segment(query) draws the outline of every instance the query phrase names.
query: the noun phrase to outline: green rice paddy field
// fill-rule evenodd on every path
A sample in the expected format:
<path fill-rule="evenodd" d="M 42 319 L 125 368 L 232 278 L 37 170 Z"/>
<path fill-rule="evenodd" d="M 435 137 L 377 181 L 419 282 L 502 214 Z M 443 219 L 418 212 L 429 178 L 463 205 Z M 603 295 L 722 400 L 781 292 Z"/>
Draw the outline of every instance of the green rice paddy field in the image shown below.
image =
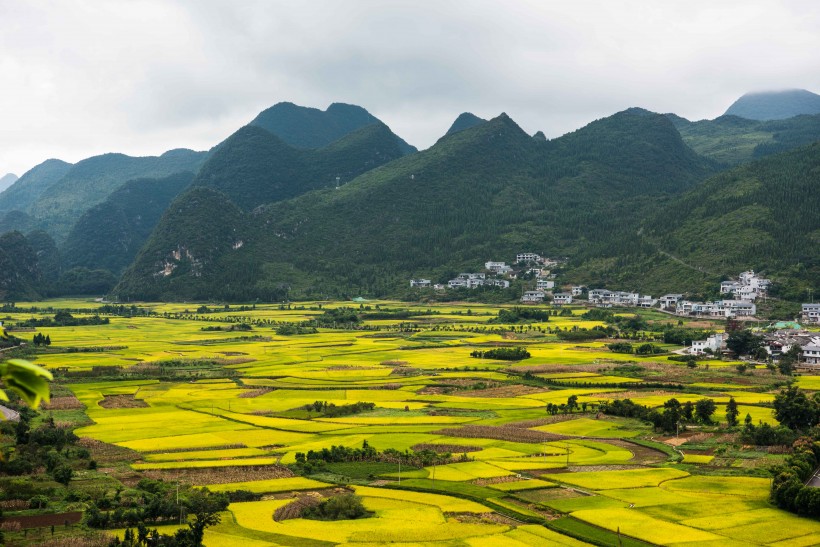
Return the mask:
<path fill-rule="evenodd" d="M 731 361 L 690 369 L 663 354 L 647 357 L 611 353 L 603 341 L 568 343 L 542 331 L 547 328 L 591 327 L 601 323 L 582 320 L 583 309 L 521 330 L 487 323 L 500 308 L 481 304 L 416 305 L 369 301 L 366 306 L 407 309 L 419 316 L 368 321 L 366 330 L 321 329 L 315 334 L 278 336 L 273 328 L 280 322 L 301 322 L 321 314 L 317 303 L 305 303 L 303 310 L 261 305 L 251 310 L 195 314 L 196 304 L 139 304 L 159 317 L 111 317 L 108 325 L 42 328 L 17 335 L 29 337 L 38 332 L 51 336 L 52 348 L 35 356 L 35 362 L 57 372 L 57 379 L 78 399 L 87 418 L 77 435 L 133 451 L 133 458 L 101 472 L 191 479 L 216 491 L 244 490 L 265 495 L 262 501 L 232 502 L 219 525 L 206 530 L 205 545 L 421 545 L 484 546 L 556 545 L 795 546 L 820 544 L 820 523 L 781 511 L 768 502 L 769 482 L 765 469 L 781 456 L 739 451 L 731 459 L 714 451 L 717 442 L 726 442 L 725 405 L 732 396 L 756 423 L 776 424 L 770 407 L 775 393 L 763 370 L 737 374 Z M 297 454 L 334 446 L 361 447 L 365 442 L 377 449 L 407 451 L 438 445 L 466 460 L 427 467 L 401 466 L 388 461 L 333 464 L 315 475 L 255 478 L 253 470 L 280 469 L 295 462 Z M 656 408 L 673 396 L 682 402 L 710 397 L 718 404 L 714 427 L 692 426 L 678 438 L 664 437 L 639 421 L 596 414 L 594 408 L 603 401 L 626 398 Z M 341 487 L 353 488 L 373 515 L 366 519 L 329 522 L 295 519 L 274 522 L 272 514 L 296 493 Z M 519 362 L 471 358 L 472 350 L 515 345 L 526 346 L 532 357 Z M 371 411 L 336 417 L 305 409 L 317 400 L 340 406 L 364 401 L 376 405 Z M 588 410 L 549 415 L 547 404 L 564 405 L 572 395 Z M 98 303 L 63 300 L 46 303 L 56 309 L 95 310 Z M 233 325 L 237 319 L 256 323 L 252 331 L 202 330 Z M 798 385 L 809 390 L 820 389 L 820 377 L 802 376 Z M 39 315 L 35 312 L 6 314 L 6 324 Z M 673 381 L 684 386 L 676 391 L 657 383 Z M 324 309 L 360 304 L 321 303 Z M 56 420 L 68 411 L 53 410 Z"/>

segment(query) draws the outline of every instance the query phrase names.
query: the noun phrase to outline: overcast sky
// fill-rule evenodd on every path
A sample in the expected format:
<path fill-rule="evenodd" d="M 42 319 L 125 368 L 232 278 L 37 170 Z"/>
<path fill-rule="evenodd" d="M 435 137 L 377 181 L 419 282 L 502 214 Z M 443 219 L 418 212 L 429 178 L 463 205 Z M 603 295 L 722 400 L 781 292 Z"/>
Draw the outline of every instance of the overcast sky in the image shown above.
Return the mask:
<path fill-rule="evenodd" d="M 443 134 L 458 114 L 467 110 L 487 119 L 505 111 L 529 133 L 542 129 L 549 138 L 560 135 L 632 105 L 697 119 L 718 117 L 737 97 L 750 90 L 798 88 L 820 91 L 820 3 L 815 0 L 556 1 L 350 0 L 274 2 L 232 1 L 43 1 L 0 0 L 0 173 L 21 173 L 51 156 L 73 162 L 108 150 L 137 155 L 157 154 L 172 148 L 209 149 L 273 103 L 288 101 L 324 109 L 331 101 L 361 104 L 409 142 L 424 149 Z"/>

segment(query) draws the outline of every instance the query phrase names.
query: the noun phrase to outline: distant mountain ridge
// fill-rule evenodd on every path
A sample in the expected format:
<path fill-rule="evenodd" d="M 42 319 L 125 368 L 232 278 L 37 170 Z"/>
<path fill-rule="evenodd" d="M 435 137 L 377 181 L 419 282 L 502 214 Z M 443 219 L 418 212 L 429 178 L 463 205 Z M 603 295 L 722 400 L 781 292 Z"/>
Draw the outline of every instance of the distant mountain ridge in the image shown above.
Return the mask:
<path fill-rule="evenodd" d="M 299 149 L 289 145 L 277 136 L 258 126 L 250 125 L 243 127 L 215 148 L 193 183 L 196 186 L 209 186 L 224 193 L 243 209 L 248 210 L 260 205 L 294 197 L 311 190 L 345 184 L 364 172 L 404 156 L 396 135 L 385 125 L 378 121 L 352 131 L 329 145 L 315 149 Z"/>
<path fill-rule="evenodd" d="M 341 103 L 333 103 L 324 111 L 314 108 L 299 106 L 289 102 L 281 102 L 261 112 L 249 123 L 263 128 L 293 147 L 311 149 L 322 148 L 363 127 L 382 122 L 360 106 Z M 409 154 L 417 150 L 400 138 L 396 137 L 400 148 L 403 154 Z"/>
<path fill-rule="evenodd" d="M 487 121 L 469 112 L 464 112 L 458 116 L 446 133 L 445 135 L 449 135 L 453 133 L 467 129 L 486 122 Z"/>
<path fill-rule="evenodd" d="M 19 177 L 12 173 L 8 173 L 0 178 L 0 192 L 4 191 L 5 189 L 9 187 L 17 181 Z"/>
<path fill-rule="evenodd" d="M 804 89 L 793 89 L 789 90 L 747 93 L 732 104 L 724 114 L 755 120 L 778 120 L 790 118 L 798 115 L 805 114 L 809 115 L 820 114 L 820 96 Z"/>
<path fill-rule="evenodd" d="M 441 279 L 477 265 L 480 260 L 512 255 L 534 243 L 564 254 L 618 253 L 622 234 L 635 233 L 641 213 L 637 205 L 644 195 L 664 196 L 685 191 L 714 170 L 711 163 L 689 150 L 668 118 L 635 108 L 593 123 L 574 133 L 547 143 L 530 137 L 506 115 L 444 137 L 429 149 L 366 172 L 339 189 L 325 189 L 264 206 L 238 217 L 228 205 L 209 205 L 202 214 L 188 202 L 193 199 L 214 203 L 227 198 L 215 193 L 184 194 L 175 201 L 113 293 L 120 298 L 199 298 L 209 295 L 280 298 L 289 294 L 304 296 L 359 294 L 381 295 L 394 293 L 413 274 Z M 194 226 L 202 226 L 209 219 L 219 242 L 204 246 Z M 246 281 L 239 292 L 235 283 L 229 292 L 222 287 L 232 272 Z M 226 206 L 231 212 L 227 221 L 204 217 Z"/>

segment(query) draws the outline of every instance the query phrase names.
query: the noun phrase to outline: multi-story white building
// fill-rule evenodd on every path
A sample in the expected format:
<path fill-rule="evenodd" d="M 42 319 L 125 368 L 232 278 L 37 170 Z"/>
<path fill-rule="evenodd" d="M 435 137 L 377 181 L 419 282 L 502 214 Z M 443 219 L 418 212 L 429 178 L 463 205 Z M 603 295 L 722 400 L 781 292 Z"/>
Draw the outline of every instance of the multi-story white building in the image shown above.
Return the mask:
<path fill-rule="evenodd" d="M 706 340 L 694 341 L 693 340 L 692 345 L 689 349 L 689 353 L 695 355 L 701 355 L 705 353 L 707 349 L 711 350 L 711 353 L 715 354 L 719 353 L 725 342 L 726 336 L 725 334 L 716 334 L 709 336 Z"/>
<path fill-rule="evenodd" d="M 544 278 L 538 278 L 536 281 L 536 288 L 539 290 L 549 290 L 555 288 L 555 282 L 552 280 Z"/>
<path fill-rule="evenodd" d="M 820 303 L 817 304 L 813 303 L 803 303 L 801 309 L 801 317 L 804 322 L 813 323 L 820 323 Z"/>
<path fill-rule="evenodd" d="M 537 291 L 526 291 L 520 300 L 523 302 L 543 302 L 546 295 L 543 291 L 535 290 Z"/>
<path fill-rule="evenodd" d="M 722 281 L 720 287 L 720 293 L 723 295 L 732 294 L 738 300 L 754 301 L 758 297 L 765 296 L 771 284 L 771 280 L 757 276 L 752 269 L 751 270 L 740 273 L 738 281 Z"/>
<path fill-rule="evenodd" d="M 755 303 L 736 300 L 726 300 L 711 302 L 692 302 L 681 300 L 676 303 L 676 314 L 681 315 L 689 315 L 732 318 L 733 317 L 751 317 L 755 315 L 756 311 Z"/>
<path fill-rule="evenodd" d="M 677 303 L 684 298 L 682 294 L 666 294 L 659 298 L 658 300 L 660 307 L 664 309 L 676 307 Z"/>
<path fill-rule="evenodd" d="M 522 253 L 518 253 L 516 256 L 516 262 L 522 263 L 527 262 L 539 262 L 543 259 L 541 256 L 535 253 L 527 252 Z"/>
<path fill-rule="evenodd" d="M 431 287 L 431 280 L 427 279 L 412 279 L 410 282 L 410 288 L 427 288 Z"/>
<path fill-rule="evenodd" d="M 802 359 L 806 364 L 811 365 L 820 365 L 820 344 L 813 343 L 802 347 Z"/>
<path fill-rule="evenodd" d="M 578 285 L 574 285 L 572 286 L 571 287 L 571 293 L 573 297 L 581 296 L 583 293 L 586 287 L 584 286 Z"/>
<path fill-rule="evenodd" d="M 553 305 L 567 305 L 572 304 L 573 300 L 572 294 L 568 293 L 555 293 L 553 296 Z"/>
<path fill-rule="evenodd" d="M 494 286 L 502 288 L 509 288 L 510 284 L 509 280 L 497 279 L 489 279 L 484 281 L 484 284 L 488 286 Z"/>
<path fill-rule="evenodd" d="M 646 307 L 651 307 L 655 305 L 657 301 L 650 296 L 646 295 L 642 296 L 638 293 L 619 291 L 613 291 L 605 289 L 596 289 L 588 291 L 588 301 L 602 307 L 621 306 Z"/>
<path fill-rule="evenodd" d="M 485 269 L 492 272 L 496 274 L 505 274 L 511 272 L 512 268 L 504 262 L 489 261 L 485 263 Z"/>

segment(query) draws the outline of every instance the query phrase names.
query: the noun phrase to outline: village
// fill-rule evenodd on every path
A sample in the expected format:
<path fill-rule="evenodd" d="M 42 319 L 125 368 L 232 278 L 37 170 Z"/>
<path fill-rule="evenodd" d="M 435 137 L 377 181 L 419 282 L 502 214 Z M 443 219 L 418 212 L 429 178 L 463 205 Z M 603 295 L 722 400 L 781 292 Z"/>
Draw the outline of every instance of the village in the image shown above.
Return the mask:
<path fill-rule="evenodd" d="M 430 279 L 414 279 L 410 281 L 411 288 L 431 288 L 438 291 L 450 289 L 488 287 L 511 288 L 509 279 L 534 278 L 534 288 L 523 292 L 520 301 L 525 304 L 535 304 L 550 301 L 556 307 L 577 303 L 599 308 L 627 307 L 653 309 L 678 316 L 736 320 L 754 320 L 757 313 L 756 301 L 767 297 L 772 281 L 750 270 L 740 273 L 736 279 L 720 282 L 719 293 L 724 299 L 709 301 L 691 301 L 684 298 L 684 294 L 666 294 L 658 298 L 634 292 L 609 290 L 604 288 L 589 289 L 581 284 L 564 286 L 564 292 L 556 292 L 556 274 L 550 271 L 565 260 L 547 258 L 531 252 L 517 253 L 514 265 L 496 261 L 486 261 L 484 272 L 460 274 L 446 284 L 432 284 Z M 764 334 L 762 346 L 770 361 L 776 362 L 793 348 L 798 347 L 799 365 L 811 368 L 820 368 L 820 333 L 805 330 L 796 322 L 778 322 Z M 694 356 L 719 355 L 727 352 L 727 333 L 716 333 L 703 340 L 695 340 L 684 352 Z M 820 303 L 802 303 L 799 320 L 806 325 L 820 325 Z"/>

